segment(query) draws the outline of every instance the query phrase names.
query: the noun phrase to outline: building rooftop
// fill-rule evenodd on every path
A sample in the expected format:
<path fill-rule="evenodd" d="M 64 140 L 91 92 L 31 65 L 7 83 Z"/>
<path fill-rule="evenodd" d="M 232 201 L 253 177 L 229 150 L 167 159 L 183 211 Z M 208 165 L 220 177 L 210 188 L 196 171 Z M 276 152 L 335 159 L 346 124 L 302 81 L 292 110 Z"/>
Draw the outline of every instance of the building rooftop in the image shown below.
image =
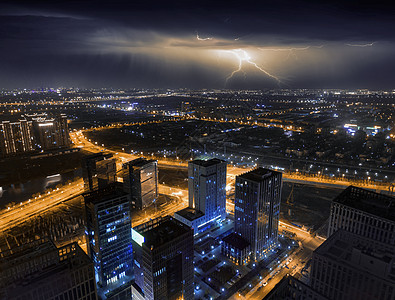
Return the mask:
<path fill-rule="evenodd" d="M 388 245 L 342 230 L 338 230 L 314 251 L 314 253 L 328 258 L 333 261 L 336 261 L 343 265 L 351 265 L 353 268 L 360 269 L 365 272 L 369 272 L 381 277 L 386 277 L 390 271 L 394 276 L 395 268 L 391 268 L 395 260 L 395 246 Z"/>
<path fill-rule="evenodd" d="M 287 273 L 271 290 L 262 300 L 273 300 L 305 299 L 326 300 L 330 300 L 323 296 L 316 291 L 311 288 L 310 286 L 299 280 L 295 277 Z M 296 297 L 300 295 L 300 298 L 296 298 Z M 311 297 L 307 296 L 305 295 L 311 295 Z"/>
<path fill-rule="evenodd" d="M 393 221 L 395 221 L 395 198 L 385 195 L 381 194 L 361 188 L 353 186 L 349 186 L 339 195 L 333 200 L 335 203 L 339 203 L 362 211 L 383 218 Z"/>
<path fill-rule="evenodd" d="M 200 218 L 204 216 L 204 213 L 199 210 L 197 210 L 193 208 L 188 207 L 176 212 L 176 214 L 177 214 L 186 219 L 190 221 L 193 221 Z"/>
<path fill-rule="evenodd" d="M 213 159 L 205 160 L 197 159 L 190 162 L 188 163 L 205 167 L 209 167 L 220 163 L 225 163 L 225 161 L 215 158 L 211 158 Z"/>
<path fill-rule="evenodd" d="M 41 239 L 35 240 L 31 242 L 12 249 L 8 249 L 4 251 L 0 252 L 0 272 L 4 264 L 7 265 L 10 261 L 18 259 L 24 259 L 27 255 L 34 256 L 38 256 L 41 254 L 50 252 L 57 249 L 55 245 L 52 241 L 47 238 L 43 238 Z"/>
<path fill-rule="evenodd" d="M 112 153 L 108 152 L 100 152 L 96 153 L 89 155 L 84 158 L 84 160 L 88 161 L 91 160 L 97 160 L 98 158 L 107 159 L 111 158 L 113 157 Z"/>
<path fill-rule="evenodd" d="M 104 188 L 99 189 L 94 191 L 84 193 L 83 195 L 86 203 L 93 203 L 95 204 L 115 198 L 121 197 L 127 195 L 127 193 L 123 190 L 122 183 L 117 182 L 109 185 Z"/>
<path fill-rule="evenodd" d="M 222 239 L 223 241 L 224 242 L 233 246 L 238 249 L 242 250 L 250 246 L 250 243 L 243 238 L 239 235 L 235 233 L 231 233 Z"/>
<path fill-rule="evenodd" d="M 275 171 L 268 169 L 260 167 L 258 167 L 258 168 L 242 174 L 237 176 L 239 178 L 240 178 L 252 181 L 260 182 L 268 178 L 272 177 L 276 175 L 282 174 L 281 172 Z"/>
<path fill-rule="evenodd" d="M 18 287 L 25 288 L 29 285 L 37 283 L 71 268 L 79 268 L 80 266 L 92 264 L 92 262 L 85 252 L 81 249 L 77 243 L 68 244 L 62 247 L 58 248 L 49 239 L 42 239 L 13 249 L 13 253 L 0 259 L 0 286 L 8 286 L 9 292 L 18 294 Z M 15 268 L 16 273 L 10 271 Z"/>
<path fill-rule="evenodd" d="M 141 167 L 142 167 L 150 163 L 157 162 L 157 160 L 147 160 L 146 158 L 142 157 L 135 159 L 127 162 L 122 165 L 124 166 Z"/>
<path fill-rule="evenodd" d="M 146 227 L 139 226 L 135 229 L 144 237 L 144 243 L 148 248 L 157 247 L 161 246 L 167 243 L 171 242 L 175 239 L 189 232 L 192 234 L 192 229 L 186 225 L 177 220 L 172 217 L 168 216 L 157 221 Z"/>

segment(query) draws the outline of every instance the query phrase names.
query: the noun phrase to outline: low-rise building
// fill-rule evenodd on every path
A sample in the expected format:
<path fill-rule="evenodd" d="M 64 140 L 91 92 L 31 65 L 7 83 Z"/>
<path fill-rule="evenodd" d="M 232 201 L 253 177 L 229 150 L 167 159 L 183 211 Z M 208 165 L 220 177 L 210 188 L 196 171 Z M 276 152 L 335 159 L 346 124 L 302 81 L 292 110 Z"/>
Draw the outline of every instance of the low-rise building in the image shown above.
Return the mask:
<path fill-rule="evenodd" d="M 240 265 L 244 265 L 250 263 L 251 251 L 251 246 L 249 242 L 244 239 L 239 235 L 235 233 L 231 233 L 222 239 L 221 252 L 224 255 L 234 262 L 235 264 Z"/>

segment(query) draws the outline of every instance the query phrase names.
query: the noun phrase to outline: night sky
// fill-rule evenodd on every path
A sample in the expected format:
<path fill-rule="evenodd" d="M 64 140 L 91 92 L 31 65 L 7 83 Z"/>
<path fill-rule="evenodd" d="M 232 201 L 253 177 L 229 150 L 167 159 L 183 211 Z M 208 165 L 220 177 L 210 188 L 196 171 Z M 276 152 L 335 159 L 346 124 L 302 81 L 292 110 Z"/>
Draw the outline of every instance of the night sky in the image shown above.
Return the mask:
<path fill-rule="evenodd" d="M 87 88 L 111 87 L 116 88 L 222 88 L 236 89 L 295 88 L 350 88 L 395 89 L 395 6 L 383 4 L 379 1 L 366 2 L 342 1 L 337 2 L 305 1 L 240 1 L 158 1 L 24 1 L 0 2 L 0 88 L 76 87 Z"/>

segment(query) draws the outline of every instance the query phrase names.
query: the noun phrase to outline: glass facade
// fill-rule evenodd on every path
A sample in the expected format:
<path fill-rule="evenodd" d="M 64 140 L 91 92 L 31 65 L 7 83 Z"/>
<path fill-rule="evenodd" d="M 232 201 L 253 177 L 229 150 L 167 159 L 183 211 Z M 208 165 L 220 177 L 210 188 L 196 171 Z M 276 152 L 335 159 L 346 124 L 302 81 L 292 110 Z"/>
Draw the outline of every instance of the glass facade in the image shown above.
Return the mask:
<path fill-rule="evenodd" d="M 193 230 L 179 221 L 170 217 L 152 220 L 133 229 L 139 234 L 134 234 L 133 244 L 134 256 L 135 283 L 138 287 L 138 291 L 133 294 L 133 299 L 144 299 L 148 300 L 161 299 L 194 299 L 194 292 L 193 288 L 194 274 L 193 261 L 194 249 Z"/>
<path fill-rule="evenodd" d="M 102 190 L 100 190 L 95 193 L 90 193 L 85 199 L 86 202 L 87 220 L 88 252 L 93 260 L 96 274 L 97 281 L 100 286 L 106 286 L 114 283 L 126 276 L 131 275 L 132 265 L 131 225 L 129 200 L 126 194 L 121 191 L 114 191 L 110 190 L 110 192 L 105 199 L 98 199 L 94 197 L 103 197 Z"/>
<path fill-rule="evenodd" d="M 252 259 L 257 260 L 261 259 L 265 252 L 278 243 L 278 227 L 280 208 L 281 197 L 282 177 L 281 173 L 261 168 L 259 168 L 236 177 L 235 202 L 235 232 L 251 244 Z"/>
<path fill-rule="evenodd" d="M 124 187 L 124 191 L 131 195 L 131 202 L 133 207 L 140 209 L 145 207 L 155 202 L 158 196 L 158 177 L 157 160 L 148 160 L 144 158 L 139 158 L 123 164 L 124 173 L 123 177 Z"/>
<path fill-rule="evenodd" d="M 226 179 L 227 165 L 224 161 L 217 159 L 212 159 L 208 160 L 196 160 L 189 162 L 188 171 L 189 206 L 190 207 L 200 211 L 205 215 L 199 219 L 198 229 L 202 230 L 204 225 L 214 221 L 215 220 L 224 219 L 226 216 Z"/>

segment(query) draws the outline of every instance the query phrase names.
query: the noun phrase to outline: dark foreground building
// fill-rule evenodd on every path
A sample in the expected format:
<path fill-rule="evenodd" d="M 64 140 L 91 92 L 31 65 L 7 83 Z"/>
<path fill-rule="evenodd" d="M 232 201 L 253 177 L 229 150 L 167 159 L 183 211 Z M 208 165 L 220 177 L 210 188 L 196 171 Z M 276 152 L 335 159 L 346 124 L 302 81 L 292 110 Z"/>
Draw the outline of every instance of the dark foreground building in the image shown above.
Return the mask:
<path fill-rule="evenodd" d="M 327 300 L 329 299 L 315 291 L 309 286 L 290 275 L 286 275 L 262 300 Z"/>
<path fill-rule="evenodd" d="M 53 300 L 63 299 L 76 300 L 83 299 L 92 300 L 97 299 L 94 271 L 92 262 L 76 242 L 59 248 L 58 248 L 49 240 L 41 239 L 0 254 L 0 300 L 44 299 Z"/>
<path fill-rule="evenodd" d="M 153 220 L 136 227 L 132 231 L 133 241 L 134 263 L 135 282 L 132 287 L 132 299 L 139 299 L 154 300 L 161 299 L 179 299 L 190 300 L 194 299 L 194 273 L 193 260 L 194 250 L 193 229 L 171 217 L 166 217 Z"/>
<path fill-rule="evenodd" d="M 377 241 L 393 245 L 395 246 L 395 198 L 357 187 L 349 186 L 337 197 L 332 201 L 331 212 L 329 223 L 328 237 L 339 229 L 343 229 L 356 234 L 370 238 Z"/>
<path fill-rule="evenodd" d="M 157 160 L 148 160 L 142 157 L 123 164 L 123 180 L 124 188 L 125 192 L 129 193 L 131 197 L 131 202 L 132 206 L 138 209 L 142 209 L 155 202 L 158 197 L 158 175 Z"/>
<path fill-rule="evenodd" d="M 395 299 L 395 247 L 391 245 L 378 242 L 343 230 L 339 230 L 332 235 L 319 247 L 313 253 L 311 271 L 311 287 L 316 291 L 330 299 L 338 300 L 359 299 L 370 300 Z"/>
<path fill-rule="evenodd" d="M 82 164 L 82 172 L 84 183 L 84 190 L 88 192 L 89 191 L 94 191 L 98 189 L 103 188 L 110 184 L 114 183 L 116 180 L 116 162 L 111 153 L 106 153 L 100 152 L 88 156 L 83 159 Z"/>

